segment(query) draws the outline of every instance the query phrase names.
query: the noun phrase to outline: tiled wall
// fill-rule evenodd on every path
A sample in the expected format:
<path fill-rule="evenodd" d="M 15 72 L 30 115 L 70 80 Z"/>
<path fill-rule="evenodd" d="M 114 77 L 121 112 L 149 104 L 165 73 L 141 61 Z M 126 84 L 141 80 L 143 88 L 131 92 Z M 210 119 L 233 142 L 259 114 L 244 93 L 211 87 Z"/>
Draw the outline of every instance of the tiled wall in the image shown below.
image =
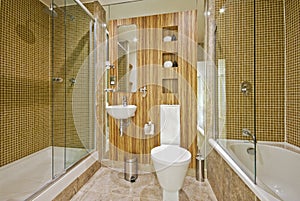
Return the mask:
<path fill-rule="evenodd" d="M 219 201 L 260 201 L 255 195 L 249 188 L 239 177 L 224 160 L 215 150 L 212 150 L 207 158 L 207 167 L 209 171 L 208 179 L 213 190 L 218 200 Z"/>
<path fill-rule="evenodd" d="M 271 141 L 284 141 L 284 39 L 284 13 L 283 0 L 275 1 L 271 3 L 269 1 L 257 0 L 255 14 L 256 22 L 256 29 L 255 42 L 256 46 L 254 46 L 254 1 L 226 1 L 226 3 L 217 0 L 215 11 L 216 13 L 217 35 L 216 43 L 217 59 L 225 59 L 226 71 L 226 120 L 225 127 L 220 127 L 221 137 L 225 137 L 231 139 L 243 139 L 241 134 L 242 128 L 247 128 L 253 131 L 254 127 L 254 109 L 256 110 L 256 132 L 258 140 Z M 249 81 L 252 85 L 252 91 L 246 96 L 241 93 L 240 88 L 240 84 L 244 81 Z M 256 104 L 254 108 L 254 94 L 253 92 L 254 76 L 256 80 Z M 219 10 L 224 4 L 226 9 L 224 13 L 220 14 Z M 254 49 L 256 52 L 256 61 L 254 58 Z M 254 60 L 256 62 L 255 71 L 254 70 Z"/>
<path fill-rule="evenodd" d="M 300 67 L 300 53 L 299 49 L 300 45 L 299 38 L 300 12 L 300 1 L 289 0 L 285 0 L 286 24 L 286 41 L 287 45 L 286 50 L 286 93 L 287 97 L 286 102 L 287 105 L 286 110 L 286 132 L 287 142 L 296 145 L 300 148 L 300 135 L 299 131 L 300 119 L 300 111 L 299 107 L 300 103 Z"/>
<path fill-rule="evenodd" d="M 87 55 L 90 49 L 89 36 L 89 30 L 90 18 L 77 6 L 67 6 L 66 30 L 67 38 L 66 44 L 68 48 L 65 55 L 65 34 L 63 13 L 60 9 L 56 9 L 58 16 L 54 18 L 54 38 L 51 38 L 51 22 L 46 11 L 46 7 L 37 0 L 19 1 L 7 0 L 1 2 L 0 13 L 0 68 L 0 110 L 1 114 L 0 131 L 0 167 L 52 145 L 52 135 L 51 128 L 53 127 L 54 146 L 81 147 L 93 144 L 94 123 L 93 118 L 95 114 L 94 108 L 89 107 L 94 99 L 90 94 L 95 91 L 93 83 L 86 80 L 93 80 L 94 74 L 88 73 L 87 65 L 89 61 Z M 93 12 L 102 12 L 98 3 L 85 4 Z M 64 83 L 53 83 L 53 97 L 51 85 L 52 73 L 54 77 L 60 77 L 64 79 Z M 78 79 L 76 87 L 71 87 L 69 80 L 73 77 Z M 76 107 L 76 118 L 77 124 L 75 128 L 73 115 L 74 103 Z M 54 50 L 53 54 L 54 62 L 52 72 L 51 51 L 52 40 Z M 73 98 L 73 90 L 76 90 L 76 102 Z M 99 18 L 105 16 L 105 14 L 99 14 Z M 85 70 L 78 73 L 80 68 Z M 65 61 L 67 67 L 65 72 Z M 53 122 L 51 116 L 53 111 Z"/>
<path fill-rule="evenodd" d="M 50 38 L 49 27 L 49 16 L 43 10 L 44 6 L 37 0 L 16 1 L 14 0 L 1 1 L 0 14 L 0 113 L 1 117 L 0 126 L 0 166 L 2 166 L 47 147 L 50 145 L 50 101 L 49 97 L 50 93 L 49 70 L 50 70 L 49 45 Z"/>
<path fill-rule="evenodd" d="M 87 182 L 97 171 L 101 166 L 101 164 L 97 161 L 91 166 L 83 173 L 78 177 L 68 186 L 58 195 L 52 200 L 54 201 L 62 201 L 71 200 L 71 199 Z"/>

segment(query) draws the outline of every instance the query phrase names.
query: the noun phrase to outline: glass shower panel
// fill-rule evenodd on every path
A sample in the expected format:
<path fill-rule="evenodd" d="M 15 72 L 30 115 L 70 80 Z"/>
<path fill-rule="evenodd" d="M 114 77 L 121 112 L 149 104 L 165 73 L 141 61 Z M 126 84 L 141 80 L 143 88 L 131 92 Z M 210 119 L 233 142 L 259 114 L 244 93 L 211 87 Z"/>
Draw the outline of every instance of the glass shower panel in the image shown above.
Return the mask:
<path fill-rule="evenodd" d="M 65 60 L 65 50 L 66 46 L 65 39 L 65 4 L 60 5 L 58 1 L 52 1 L 50 6 L 51 16 L 51 42 L 52 70 L 51 74 L 52 80 L 52 91 L 51 95 L 52 103 L 52 174 L 53 178 L 54 178 L 62 174 L 65 170 L 64 162 L 65 160 L 65 153 L 66 139 L 65 135 L 66 129 L 66 114 L 65 110 L 66 104 L 66 93 L 65 89 L 67 82 L 65 72 L 66 65 Z"/>
<path fill-rule="evenodd" d="M 229 0 L 227 1 L 216 1 L 216 28 L 215 32 L 216 36 L 216 59 L 215 63 L 217 67 L 216 77 L 218 85 L 217 91 L 218 101 L 217 105 L 218 111 L 218 142 L 230 155 L 239 165 L 250 178 L 255 182 L 255 154 L 254 156 L 255 146 L 254 140 L 255 132 L 255 122 L 254 118 L 255 100 L 254 88 L 255 82 L 254 38 L 254 0 L 243 1 L 235 0 Z"/>
<path fill-rule="evenodd" d="M 66 83 L 65 87 L 66 99 L 66 168 L 75 163 L 89 152 L 95 148 L 94 144 L 95 142 L 94 135 L 95 137 L 94 122 L 95 111 L 94 104 L 94 93 L 95 89 L 94 82 L 94 59 L 93 55 L 94 45 L 94 23 L 90 16 L 77 4 L 66 6 L 66 70 L 65 68 Z"/>
<path fill-rule="evenodd" d="M 75 2 L 61 5 L 57 4 L 60 2 L 53 1 L 52 4 L 52 67 L 52 120 L 53 168 L 53 176 L 55 177 L 61 174 L 68 168 L 77 162 L 91 151 L 95 149 L 95 94 L 95 83 L 94 79 L 95 72 L 94 63 L 94 22 L 86 12 L 79 6 Z"/>

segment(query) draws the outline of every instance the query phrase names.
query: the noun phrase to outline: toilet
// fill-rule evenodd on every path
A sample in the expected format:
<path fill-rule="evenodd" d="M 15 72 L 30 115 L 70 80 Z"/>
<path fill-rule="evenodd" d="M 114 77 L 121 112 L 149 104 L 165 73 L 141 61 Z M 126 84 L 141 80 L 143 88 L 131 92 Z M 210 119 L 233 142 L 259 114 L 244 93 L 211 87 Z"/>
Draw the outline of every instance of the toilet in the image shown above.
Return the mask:
<path fill-rule="evenodd" d="M 163 201 L 179 201 L 179 190 L 182 188 L 185 176 L 187 172 L 188 167 L 191 160 L 191 153 L 187 150 L 180 147 L 180 105 L 160 105 L 160 139 L 161 145 L 153 148 L 151 151 L 151 156 L 157 176 L 159 183 L 163 190 Z"/>

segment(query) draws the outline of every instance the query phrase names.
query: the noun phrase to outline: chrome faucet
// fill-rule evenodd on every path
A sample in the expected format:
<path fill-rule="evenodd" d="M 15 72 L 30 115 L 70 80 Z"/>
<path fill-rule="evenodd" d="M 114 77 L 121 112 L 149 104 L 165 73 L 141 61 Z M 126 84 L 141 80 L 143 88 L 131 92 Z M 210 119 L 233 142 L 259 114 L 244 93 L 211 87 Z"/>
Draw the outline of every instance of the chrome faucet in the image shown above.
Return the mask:
<path fill-rule="evenodd" d="M 245 128 L 243 128 L 242 131 L 242 135 L 246 137 L 251 137 L 254 143 L 256 143 L 256 136 L 252 134 L 251 135 L 251 131 Z"/>
<path fill-rule="evenodd" d="M 124 107 L 127 106 L 127 98 L 128 97 L 124 96 L 122 98 L 122 104 Z"/>
<path fill-rule="evenodd" d="M 109 88 L 104 89 L 105 92 L 115 92 L 115 89 Z"/>

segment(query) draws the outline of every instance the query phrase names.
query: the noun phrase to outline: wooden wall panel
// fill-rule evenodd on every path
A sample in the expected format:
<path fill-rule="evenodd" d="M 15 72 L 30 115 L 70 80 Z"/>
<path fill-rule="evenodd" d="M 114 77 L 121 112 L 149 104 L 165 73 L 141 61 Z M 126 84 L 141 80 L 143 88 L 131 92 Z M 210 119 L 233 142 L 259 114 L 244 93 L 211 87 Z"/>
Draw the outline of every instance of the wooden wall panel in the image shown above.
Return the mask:
<path fill-rule="evenodd" d="M 134 93 L 116 92 L 109 94 L 109 104 L 122 104 L 122 96 L 126 95 L 128 99 L 128 103 L 137 105 L 137 110 L 135 115 L 131 120 L 130 126 L 126 129 L 125 134 L 121 137 L 117 121 L 110 117 L 109 119 L 110 131 L 110 159 L 122 161 L 127 153 L 137 154 L 140 163 L 150 164 L 150 153 L 152 148 L 160 144 L 160 104 L 181 104 L 181 146 L 190 150 L 192 154 L 192 160 L 191 167 L 195 167 L 195 156 L 197 151 L 196 140 L 197 128 L 196 124 L 197 120 L 197 88 L 196 58 L 197 54 L 196 31 L 196 11 L 186 11 L 188 12 L 175 13 L 158 15 L 111 21 L 109 25 L 110 39 L 110 62 L 117 66 L 117 27 L 121 25 L 136 24 L 138 31 L 138 49 L 137 58 L 138 80 L 138 89 L 144 86 L 147 86 L 147 96 L 142 98 L 142 93 L 138 92 Z M 162 79 L 174 79 L 178 79 L 178 93 L 163 93 L 162 86 Z M 163 53 L 173 52 L 177 57 L 178 67 L 169 69 L 163 68 Z M 178 27 L 178 33 L 176 33 L 177 41 L 166 43 L 163 42 L 163 31 L 164 27 L 174 27 Z M 144 135 L 143 129 L 144 124 L 151 120 L 155 125 L 155 135 L 151 136 Z M 116 76 L 117 70 L 111 70 L 111 74 Z"/>

